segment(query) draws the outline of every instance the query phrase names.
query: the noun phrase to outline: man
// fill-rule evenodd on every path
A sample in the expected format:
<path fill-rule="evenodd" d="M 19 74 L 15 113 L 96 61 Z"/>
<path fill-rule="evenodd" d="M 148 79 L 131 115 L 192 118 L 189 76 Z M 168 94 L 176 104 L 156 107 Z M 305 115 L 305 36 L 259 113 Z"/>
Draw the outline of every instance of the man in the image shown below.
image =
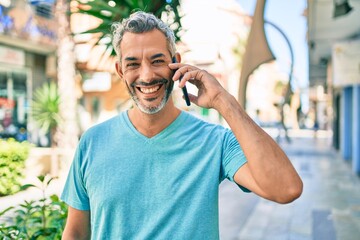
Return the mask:
<path fill-rule="evenodd" d="M 176 53 L 173 32 L 162 22 L 151 14 L 136 12 L 122 22 L 114 25 L 114 35 L 113 44 L 119 58 L 116 67 L 117 72 L 126 85 L 135 104 L 133 108 L 113 118 L 90 129 L 82 136 L 61 198 L 69 205 L 68 218 L 62 239 L 219 239 L 218 218 L 218 187 L 220 182 L 226 178 L 236 183 L 244 190 L 249 190 L 262 197 L 280 203 L 288 203 L 299 197 L 302 191 L 302 182 L 286 155 L 272 139 L 251 120 L 232 95 L 225 90 L 212 75 L 193 66 L 181 63 L 181 55 Z M 231 130 L 205 122 L 175 107 L 171 95 L 174 82 L 182 77 L 178 87 L 184 87 L 187 82 L 193 84 L 199 89 L 198 96 L 189 95 L 191 102 L 202 107 L 216 109 L 224 118 L 230 126 Z"/>

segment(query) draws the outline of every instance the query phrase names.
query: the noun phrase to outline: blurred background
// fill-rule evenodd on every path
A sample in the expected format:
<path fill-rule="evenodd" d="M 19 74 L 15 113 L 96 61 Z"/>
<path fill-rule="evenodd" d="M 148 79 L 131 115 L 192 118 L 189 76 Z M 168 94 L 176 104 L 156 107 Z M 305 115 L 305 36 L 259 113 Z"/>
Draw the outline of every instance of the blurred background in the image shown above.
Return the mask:
<path fill-rule="evenodd" d="M 50 192 L 59 193 L 80 136 L 90 127 L 114 116 L 133 105 L 124 85 L 116 75 L 114 65 L 116 59 L 111 44 L 111 23 L 126 17 L 135 9 L 143 9 L 159 16 L 173 28 L 176 34 L 178 51 L 182 54 L 182 61 L 205 69 L 216 77 L 227 90 L 238 99 L 249 115 L 275 139 L 293 157 L 295 166 L 300 172 L 315 168 L 314 173 L 322 170 L 327 177 L 331 170 L 316 167 L 322 161 L 311 161 L 320 157 L 324 162 L 333 161 L 344 169 L 338 176 L 351 178 L 352 188 L 348 188 L 352 205 L 351 211 L 352 223 L 351 233 L 359 233 L 360 225 L 360 187 L 359 183 L 360 161 L 360 0 L 354 0 L 257 0 L 175 0 L 158 1 L 82 0 L 0 0 L 0 136 L 3 145 L 15 146 L 15 152 L 23 152 L 23 171 L 19 171 L 20 180 L 11 180 L 12 190 L 8 190 L 9 182 L 2 181 L 4 207 L 22 201 L 25 196 L 16 198 L 15 202 L 6 197 L 18 192 L 21 184 L 33 180 L 36 175 L 47 174 L 60 179 Z M 322 212 L 313 214 L 308 223 L 309 228 L 292 238 L 288 237 L 283 239 L 334 239 L 355 239 L 338 233 L 324 238 L 323 232 L 331 232 L 331 228 L 318 229 L 312 225 L 314 219 L 322 220 Z M 199 108 L 193 104 L 188 108 L 182 99 L 182 94 L 175 86 L 174 99 L 177 106 L 210 121 L 226 125 L 222 118 L 215 110 Z M 267 239 L 263 236 L 243 235 L 241 239 Z M 309 184 L 322 184 L 311 177 Z M 223 239 L 238 239 L 223 233 Z M 189 91 L 196 93 L 196 89 L 188 85 Z M 222 225 L 223 219 L 219 225 L 224 229 L 232 224 Z M 3 165 L 5 170 L 0 171 L 9 172 L 9 166 Z M 20 143 L 28 144 L 24 150 L 18 150 L 24 146 Z M 331 210 L 323 220 L 333 215 Z M 227 199 L 219 200 L 227 206 Z M 256 200 L 249 200 L 254 208 Z M 4 172 L 1 178 L 12 174 Z M 237 238 L 242 230 L 237 229 Z M 236 230 L 222 230 L 228 233 Z"/>

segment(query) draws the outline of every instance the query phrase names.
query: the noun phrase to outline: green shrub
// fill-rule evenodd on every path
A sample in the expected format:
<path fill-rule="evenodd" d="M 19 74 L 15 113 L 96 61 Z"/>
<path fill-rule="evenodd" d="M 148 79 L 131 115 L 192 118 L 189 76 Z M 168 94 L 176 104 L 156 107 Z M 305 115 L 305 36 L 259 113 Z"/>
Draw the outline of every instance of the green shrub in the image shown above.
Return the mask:
<path fill-rule="evenodd" d="M 13 194 L 19 191 L 21 186 L 21 181 L 24 176 L 25 165 L 25 161 L 28 157 L 30 148 L 31 145 L 27 142 L 18 142 L 13 139 L 4 140 L 0 139 L 0 196 L 3 196 Z"/>
<path fill-rule="evenodd" d="M 0 213 L 0 217 L 7 213 L 11 213 L 13 217 L 12 222 L 4 223 L 0 223 L 0 239 L 45 239 L 60 240 L 63 232 L 67 217 L 67 205 L 59 199 L 58 195 L 53 195 L 48 198 L 45 195 L 45 190 L 53 179 L 53 178 L 48 179 L 44 176 L 39 176 L 38 178 L 41 183 L 40 187 L 30 184 L 25 185 L 21 188 L 25 189 L 29 187 L 36 187 L 43 191 L 43 196 L 41 199 L 33 201 L 26 201 L 18 206 L 14 207 L 11 207 Z"/>

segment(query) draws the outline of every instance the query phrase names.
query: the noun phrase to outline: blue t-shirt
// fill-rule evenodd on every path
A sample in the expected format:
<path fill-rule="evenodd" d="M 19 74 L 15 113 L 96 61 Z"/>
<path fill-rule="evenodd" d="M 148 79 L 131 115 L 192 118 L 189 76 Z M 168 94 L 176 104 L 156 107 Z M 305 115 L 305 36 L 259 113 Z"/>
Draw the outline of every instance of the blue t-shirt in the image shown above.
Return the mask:
<path fill-rule="evenodd" d="M 226 178 L 232 181 L 235 173 L 246 161 L 244 154 L 232 132 L 228 129 L 218 125 L 208 123 L 195 117 L 188 113 L 183 112 L 164 130 L 152 138 L 146 137 L 137 131 L 129 119 L 126 111 L 117 116 L 91 128 L 82 136 L 71 167 L 61 198 L 71 207 L 81 210 L 90 210 L 92 239 L 215 239 L 219 239 L 218 214 L 218 193 L 219 183 Z"/>

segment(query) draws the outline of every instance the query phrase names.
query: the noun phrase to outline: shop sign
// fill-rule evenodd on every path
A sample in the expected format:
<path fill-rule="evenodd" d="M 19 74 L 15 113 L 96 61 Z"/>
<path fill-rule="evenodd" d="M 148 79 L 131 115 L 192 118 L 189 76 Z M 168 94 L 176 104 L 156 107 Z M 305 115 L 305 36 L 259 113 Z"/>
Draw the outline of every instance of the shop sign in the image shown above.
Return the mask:
<path fill-rule="evenodd" d="M 15 101 L 10 99 L 0 97 L 0 107 L 2 108 L 13 109 L 15 105 Z"/>
<path fill-rule="evenodd" d="M 332 51 L 333 67 L 333 83 L 335 87 L 340 87 L 347 86 L 355 84 L 360 84 L 360 39 L 355 41 L 341 42 L 334 44 Z"/>
<path fill-rule="evenodd" d="M 24 66 L 25 64 L 25 55 L 24 51 L 19 50 L 11 48 L 0 46 L 0 62 L 9 64 L 13 64 L 15 65 Z"/>

